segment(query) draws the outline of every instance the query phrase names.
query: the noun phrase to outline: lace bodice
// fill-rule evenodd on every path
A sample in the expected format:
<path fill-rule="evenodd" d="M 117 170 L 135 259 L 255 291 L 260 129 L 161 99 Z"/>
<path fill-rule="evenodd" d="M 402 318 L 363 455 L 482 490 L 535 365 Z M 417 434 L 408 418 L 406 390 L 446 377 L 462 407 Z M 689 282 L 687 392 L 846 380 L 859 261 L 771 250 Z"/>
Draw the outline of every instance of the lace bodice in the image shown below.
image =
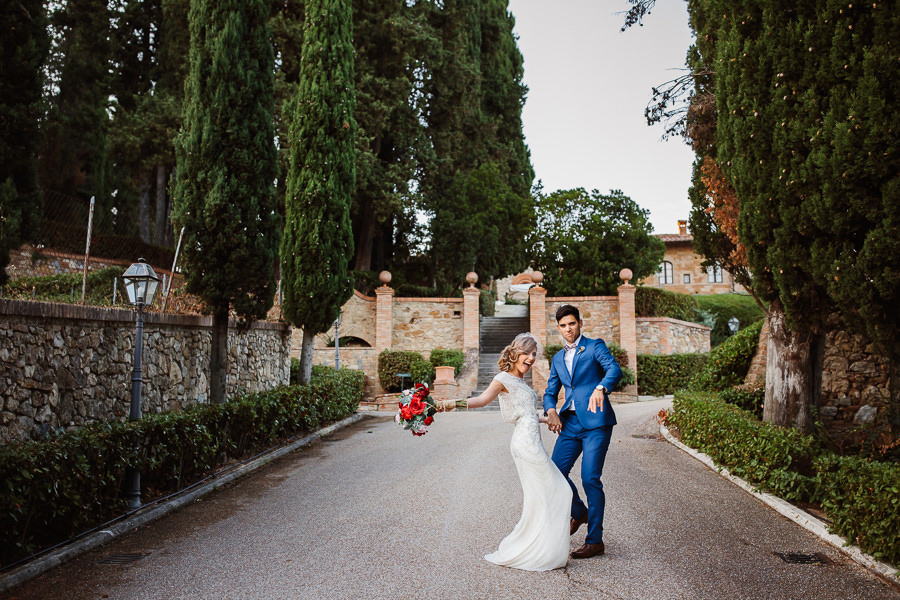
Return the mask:
<path fill-rule="evenodd" d="M 509 392 L 505 393 L 501 392 L 498 397 L 502 417 L 504 421 L 515 424 L 524 416 L 528 415 L 537 421 L 537 415 L 535 411 L 536 393 L 525 381 L 506 372 L 501 372 L 495 376 Z"/>

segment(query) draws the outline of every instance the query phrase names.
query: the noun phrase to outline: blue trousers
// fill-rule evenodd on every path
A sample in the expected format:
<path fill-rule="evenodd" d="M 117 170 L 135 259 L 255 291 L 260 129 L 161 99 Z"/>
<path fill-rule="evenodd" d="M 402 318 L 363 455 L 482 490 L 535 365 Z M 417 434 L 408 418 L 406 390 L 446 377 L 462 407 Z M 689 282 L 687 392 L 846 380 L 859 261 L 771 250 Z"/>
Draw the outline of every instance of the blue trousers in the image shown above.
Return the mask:
<path fill-rule="evenodd" d="M 605 505 L 605 495 L 601 478 L 603 468 L 612 435 L 612 425 L 591 429 L 584 429 L 576 415 L 566 415 L 561 417 L 563 427 L 553 448 L 552 460 L 566 478 L 573 492 L 571 514 L 572 518 L 582 518 L 586 512 L 588 516 L 588 529 L 585 543 L 596 544 L 603 542 L 603 524 Z M 579 455 L 583 455 L 581 476 L 587 502 L 586 507 L 569 475 Z"/>

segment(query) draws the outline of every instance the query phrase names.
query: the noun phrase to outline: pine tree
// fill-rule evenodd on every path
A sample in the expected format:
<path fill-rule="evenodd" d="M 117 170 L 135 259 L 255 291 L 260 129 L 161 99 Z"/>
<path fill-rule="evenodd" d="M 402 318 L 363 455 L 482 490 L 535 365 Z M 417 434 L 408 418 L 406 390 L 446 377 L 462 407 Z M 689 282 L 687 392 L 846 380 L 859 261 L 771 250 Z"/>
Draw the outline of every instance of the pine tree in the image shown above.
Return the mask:
<path fill-rule="evenodd" d="M 271 6 L 270 0 L 227 0 L 213 3 L 202 0 L 192 0 L 190 8 L 190 69 L 185 92 L 184 128 L 177 140 L 177 168 L 173 222 L 186 228 L 182 249 L 187 291 L 200 295 L 213 317 L 210 400 L 223 403 L 226 389 L 228 317 L 230 308 L 245 319 L 262 318 L 272 305 L 275 290 L 274 269 L 280 233 L 274 185 L 278 173 L 273 121 L 273 86 L 274 60 L 268 24 Z"/>
<path fill-rule="evenodd" d="M 305 8 L 304 37 L 297 98 L 293 101 L 290 125 L 290 167 L 288 171 L 284 237 L 281 253 L 285 319 L 304 330 L 301 355 L 301 381 L 308 381 L 311 372 L 313 339 L 315 335 L 328 329 L 337 316 L 342 305 L 352 295 L 352 281 L 348 271 L 348 263 L 353 254 L 353 242 L 350 221 L 350 205 L 354 191 L 356 159 L 354 105 L 354 69 L 351 8 L 349 0 L 308 0 Z"/>
<path fill-rule="evenodd" d="M 0 37 L 0 61 L 3 71 L 0 81 L 0 173 L 0 286 L 7 282 L 5 268 L 9 262 L 9 250 L 16 248 L 22 240 L 34 234 L 40 219 L 41 195 L 37 177 L 37 165 L 40 140 L 39 127 L 43 79 L 42 70 L 49 48 L 49 42 L 46 30 L 46 16 L 41 1 L 2 0 L 0 14 L 4 14 L 3 33 Z"/>

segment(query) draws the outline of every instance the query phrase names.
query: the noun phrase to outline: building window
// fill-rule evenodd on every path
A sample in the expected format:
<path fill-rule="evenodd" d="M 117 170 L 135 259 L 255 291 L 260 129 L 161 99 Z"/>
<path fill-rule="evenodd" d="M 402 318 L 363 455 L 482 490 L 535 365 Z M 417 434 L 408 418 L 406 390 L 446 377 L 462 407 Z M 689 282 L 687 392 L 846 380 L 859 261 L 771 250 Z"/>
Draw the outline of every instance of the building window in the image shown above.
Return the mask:
<path fill-rule="evenodd" d="M 708 283 L 722 283 L 723 281 L 722 271 L 721 266 L 713 266 L 707 267 Z"/>
<path fill-rule="evenodd" d="M 691 275 L 687 273 L 685 274 L 683 274 L 683 283 L 686 284 L 690 284 L 691 282 Z"/>
<path fill-rule="evenodd" d="M 672 263 L 668 261 L 664 261 L 660 266 L 660 269 L 658 275 L 660 284 L 663 285 L 670 284 L 674 283 L 673 268 Z"/>

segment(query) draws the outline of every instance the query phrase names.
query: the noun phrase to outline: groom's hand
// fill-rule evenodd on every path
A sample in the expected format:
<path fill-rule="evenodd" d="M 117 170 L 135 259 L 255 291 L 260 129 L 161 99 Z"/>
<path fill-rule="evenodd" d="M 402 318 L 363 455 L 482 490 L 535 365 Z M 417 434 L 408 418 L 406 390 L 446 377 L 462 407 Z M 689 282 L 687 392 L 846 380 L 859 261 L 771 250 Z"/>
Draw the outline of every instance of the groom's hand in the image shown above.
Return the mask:
<path fill-rule="evenodd" d="M 551 409 L 547 411 L 547 420 L 548 428 L 550 431 L 558 434 L 562 428 L 562 424 L 559 416 L 556 409 Z"/>
<path fill-rule="evenodd" d="M 601 413 L 603 412 L 604 400 L 604 391 L 601 389 L 594 389 L 591 395 L 589 402 L 588 410 L 593 413 L 596 413 L 598 406 Z"/>

